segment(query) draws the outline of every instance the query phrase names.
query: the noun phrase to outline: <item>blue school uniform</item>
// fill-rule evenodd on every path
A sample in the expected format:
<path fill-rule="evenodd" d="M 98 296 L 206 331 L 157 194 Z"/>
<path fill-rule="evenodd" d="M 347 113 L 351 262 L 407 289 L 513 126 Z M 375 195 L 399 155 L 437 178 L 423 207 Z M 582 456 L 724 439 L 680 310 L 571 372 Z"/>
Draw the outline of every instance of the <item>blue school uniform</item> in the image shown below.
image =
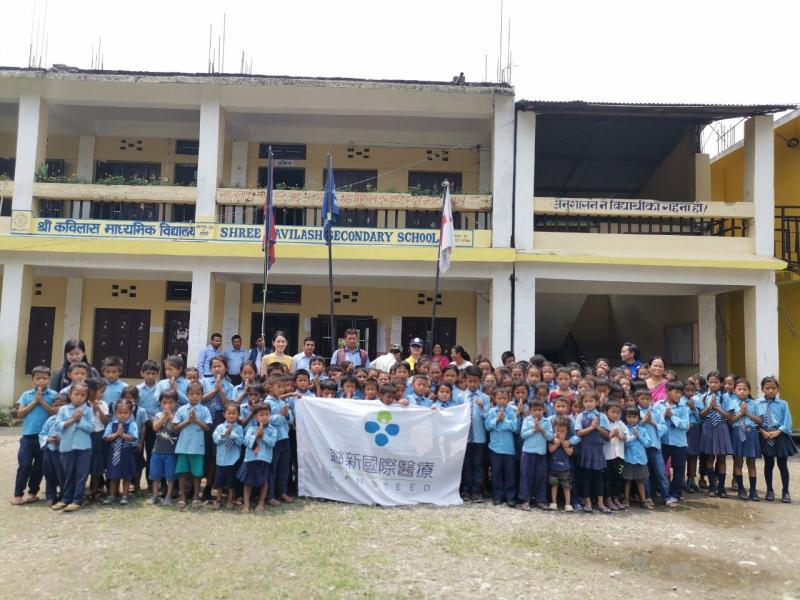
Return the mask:
<path fill-rule="evenodd" d="M 514 437 L 513 435 L 517 428 L 517 417 L 515 408 L 509 403 L 504 409 L 505 415 L 505 419 L 498 422 L 497 418 L 501 409 L 497 406 L 490 409 L 487 414 L 484 421 L 485 427 L 489 434 L 489 449 L 496 454 L 515 455 Z"/>
<path fill-rule="evenodd" d="M 189 382 L 183 377 L 179 377 L 175 379 L 176 384 L 176 388 L 178 395 L 178 404 L 183 405 L 188 404 L 188 399 L 186 395 L 186 390 Z M 162 393 L 171 388 L 171 379 L 161 379 L 156 385 L 156 390 L 155 395 L 157 400 L 159 400 Z"/>
<path fill-rule="evenodd" d="M 42 454 L 39 442 L 39 434 L 44 424 L 50 416 L 42 406 L 38 403 L 24 418 L 18 454 L 18 466 L 15 484 L 15 497 L 22 497 L 26 484 L 31 495 L 37 494 L 42 477 L 43 470 L 42 463 Z M 36 390 L 32 389 L 23 393 L 18 400 L 17 405 L 23 407 L 35 402 Z M 49 405 L 53 403 L 56 393 L 50 389 L 45 389 L 42 393 L 43 400 Z"/>
<path fill-rule="evenodd" d="M 55 426 L 55 430 L 60 437 L 59 450 L 59 457 L 64 475 L 64 481 L 61 500 L 68 504 L 81 504 L 83 500 L 86 482 L 91 467 L 92 457 L 92 439 L 91 435 L 94 430 L 94 420 L 92 408 L 88 403 L 84 403 L 78 407 L 68 404 L 59 409 Z M 73 417 L 77 410 L 81 411 L 82 417 L 76 422 L 65 428 L 64 423 Z"/>
<path fill-rule="evenodd" d="M 539 425 L 544 431 L 534 431 L 536 422 L 533 416 L 527 416 L 523 419 L 520 431 L 520 437 L 522 441 L 520 464 L 519 487 L 519 498 L 521 502 L 528 502 L 533 499 L 539 505 L 547 503 L 547 479 L 548 473 L 547 442 L 553 440 L 553 433 L 550 421 L 543 415 L 539 421 Z"/>
<path fill-rule="evenodd" d="M 468 389 L 462 390 L 454 387 L 454 396 L 460 403 L 468 403 L 470 407 L 470 424 L 467 436 L 467 442 L 462 470 L 461 483 L 464 493 L 470 494 L 477 494 L 481 492 L 484 474 L 484 459 L 486 447 L 487 433 L 485 427 L 485 418 L 490 404 L 489 397 L 479 390 L 472 391 Z"/>
<path fill-rule="evenodd" d="M 406 400 L 408 400 L 410 406 L 416 406 L 424 408 L 431 408 L 433 405 L 433 401 L 426 396 L 419 396 L 413 393 L 406 396 Z"/>
<path fill-rule="evenodd" d="M 696 456 L 700 454 L 700 445 L 702 425 L 698 400 L 702 395 L 697 393 L 691 398 L 695 405 L 692 409 L 688 404 L 688 399 L 686 399 L 687 408 L 689 413 L 689 427 L 687 431 L 687 451 L 689 456 Z"/>
<path fill-rule="evenodd" d="M 762 418 L 762 428 L 766 431 L 773 431 L 777 429 L 781 431 L 781 435 L 771 440 L 761 439 L 761 450 L 764 457 L 769 458 L 781 458 L 791 456 L 798 452 L 791 437 L 792 427 L 792 416 L 786 401 L 777 397 L 771 400 L 765 398 L 758 402 L 756 416 Z"/>
<path fill-rule="evenodd" d="M 202 401 L 202 404 L 209 410 L 213 424 L 218 424 L 224 421 L 224 417 L 222 407 L 222 401 L 219 393 L 217 393 L 207 400 Z M 216 385 L 216 377 L 207 377 L 201 380 L 203 388 L 203 394 L 204 396 L 213 390 Z M 233 397 L 233 385 L 226 379 L 222 379 L 221 384 L 226 396 L 230 401 Z"/>
<path fill-rule="evenodd" d="M 58 450 L 58 443 L 46 441 L 50 437 L 58 437 L 55 427 L 57 419 L 57 415 L 51 415 L 45 422 L 39 434 L 39 442 L 42 453 L 42 468 L 45 481 L 45 499 L 50 502 L 57 502 L 60 498 L 60 491 L 64 480 L 63 471 Z"/>
<path fill-rule="evenodd" d="M 175 449 L 176 454 L 186 454 L 205 455 L 205 433 L 201 427 L 195 422 L 183 428 L 179 433 L 178 440 Z M 173 423 L 177 425 L 188 419 L 191 410 L 194 409 L 198 420 L 211 426 L 212 422 L 210 413 L 207 407 L 200 403 L 193 405 L 188 404 L 178 408 L 173 419 Z"/>
<path fill-rule="evenodd" d="M 648 465 L 648 459 L 646 449 L 652 442 L 651 437 L 647 430 L 638 425 L 634 426 L 626 425 L 627 431 L 625 442 L 625 463 L 633 465 Z M 637 430 L 639 434 L 638 439 L 635 434 Z"/>
<path fill-rule="evenodd" d="M 102 400 L 108 404 L 111 414 L 113 414 L 113 406 L 119 400 L 126 385 L 122 380 L 118 379 L 117 381 L 111 382 L 106 381 L 106 387 L 103 394 Z"/>
<path fill-rule="evenodd" d="M 104 437 L 115 434 L 122 423 L 124 433 L 134 436 L 134 440 L 129 441 L 119 437 L 108 443 L 106 471 L 109 480 L 133 480 L 137 471 L 134 453 L 138 442 L 138 427 L 132 417 L 122 422 L 115 418 L 106 425 Z"/>
<path fill-rule="evenodd" d="M 509 404 L 503 409 L 498 406 L 489 409 L 484 420 L 484 424 L 489 433 L 490 462 L 492 473 L 492 487 L 494 501 L 505 501 L 512 504 L 516 501 L 516 488 L 515 484 L 516 464 L 515 434 L 518 426 L 516 410 L 513 405 Z M 502 409 L 506 417 L 501 422 L 496 419 Z"/>
<path fill-rule="evenodd" d="M 244 442 L 244 431 L 241 425 L 234 423 L 231 431 L 228 435 L 228 423 L 226 422 L 217 426 L 214 431 L 212 437 L 216 447 L 216 465 L 220 467 L 232 466 L 239 461 L 241 453 L 241 447 Z"/>
<path fill-rule="evenodd" d="M 732 453 L 732 446 L 727 419 L 716 410 L 712 409 L 705 415 L 701 433 L 700 450 L 702 454 L 713 455 L 728 455 Z M 698 408 L 702 411 L 710 405 L 712 397 L 716 397 L 716 405 L 724 411 L 724 400 L 722 392 L 707 392 L 699 398 Z"/>
<path fill-rule="evenodd" d="M 575 417 L 575 431 L 576 433 L 570 441 L 575 445 L 572 440 L 577 438 L 580 444 L 580 450 L 577 461 L 577 465 L 581 468 L 597 471 L 601 471 L 605 469 L 606 465 L 604 450 L 604 441 L 599 431 L 595 430 L 582 437 L 577 436 L 577 431 L 588 428 L 596 417 L 597 418 L 599 427 L 609 431 L 610 427 L 607 416 L 596 409 L 589 411 L 584 411 Z"/>
<path fill-rule="evenodd" d="M 743 416 L 731 424 L 730 432 L 731 434 L 731 442 L 734 456 L 749 458 L 761 458 L 761 437 L 756 423 L 747 416 Z M 741 402 L 738 398 L 734 396 L 735 400 L 730 400 L 725 409 L 729 411 L 735 416 L 739 414 L 741 407 Z M 747 398 L 746 403 L 749 414 L 757 416 L 758 402 L 751 398 Z"/>
<path fill-rule="evenodd" d="M 244 460 L 237 472 L 237 477 L 243 484 L 259 488 L 268 483 L 272 478 L 272 470 L 271 465 L 273 458 L 273 449 L 277 440 L 277 432 L 271 423 L 264 429 L 260 440 L 256 438 L 258 426 L 249 427 L 245 433 L 244 444 L 246 448 Z"/>
<path fill-rule="evenodd" d="M 526 416 L 522 422 L 520 436 L 523 441 L 522 448 L 522 452 L 540 455 L 545 455 L 547 452 L 547 442 L 552 441 L 553 437 L 553 432 L 551 422 L 545 417 L 541 418 L 540 425 L 544 432 L 534 432 L 534 428 L 535 422 L 533 416 Z"/>
<path fill-rule="evenodd" d="M 140 409 L 144 410 L 147 416 L 147 419 L 152 420 L 160 410 L 160 405 L 157 394 L 158 388 L 158 383 L 149 388 L 145 383 L 141 383 L 135 387 L 137 387 L 139 395 L 138 405 Z"/>
<path fill-rule="evenodd" d="M 662 444 L 677 447 L 687 447 L 687 432 L 689 428 L 689 409 L 686 403 L 686 399 L 682 397 L 676 406 L 671 406 L 671 417 L 666 420 L 665 415 L 666 409 L 669 405 L 667 401 L 656 404 L 653 408 L 657 415 L 659 422 L 663 423 L 664 427 L 660 437 Z"/>
<path fill-rule="evenodd" d="M 450 401 L 445 402 L 437 401 L 432 404 L 432 407 L 438 409 L 446 409 L 454 407 L 459 405 L 462 403 L 455 399 L 451 397 Z"/>
<path fill-rule="evenodd" d="M 286 417 L 282 416 L 279 412 L 289 405 L 285 400 L 280 400 L 270 396 L 268 400 L 271 410 L 270 426 L 276 430 L 276 440 L 272 452 L 268 493 L 270 499 L 276 498 L 286 494 L 288 490 L 288 484 L 290 473 L 290 460 L 291 449 L 289 439 L 289 432 L 290 426 L 294 421 L 294 415 L 290 408 Z"/>

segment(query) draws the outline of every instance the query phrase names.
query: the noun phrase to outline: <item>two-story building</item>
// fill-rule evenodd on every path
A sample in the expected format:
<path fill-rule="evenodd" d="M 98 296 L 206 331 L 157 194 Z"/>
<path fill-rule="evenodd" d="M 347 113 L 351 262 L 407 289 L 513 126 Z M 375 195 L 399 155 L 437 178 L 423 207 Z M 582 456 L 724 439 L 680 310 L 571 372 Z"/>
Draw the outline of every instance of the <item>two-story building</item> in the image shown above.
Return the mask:
<path fill-rule="evenodd" d="M 520 358 L 539 350 L 561 360 L 615 354 L 621 341 L 635 338 L 646 355 L 662 354 L 681 371 L 705 370 L 728 361 L 726 331 L 741 330 L 746 370 L 753 378 L 777 370 L 775 271 L 785 267 L 774 255 L 772 172 L 771 114 L 784 107 L 637 105 L 515 101 L 513 88 L 500 84 L 298 78 L 256 76 L 86 71 L 68 68 L 41 70 L 2 68 L 0 76 L 0 249 L 3 266 L 0 306 L 0 373 L 20 393 L 34 364 L 60 365 L 64 340 L 82 338 L 95 365 L 111 353 L 124 358 L 126 378 L 136 379 L 141 361 L 185 351 L 192 365 L 212 332 L 221 331 L 225 346 L 236 332 L 249 344 L 260 330 L 263 209 L 268 147 L 275 155 L 277 261 L 270 273 L 267 332 L 285 330 L 292 350 L 306 335 L 316 339 L 323 355 L 330 355 L 326 250 L 320 232 L 326 156 L 331 153 L 342 214 L 334 247 L 336 338 L 352 325 L 372 355 L 426 332 L 433 302 L 438 300 L 436 340 L 495 358 L 511 347 Z M 712 202 L 709 159 L 698 151 L 698 130 L 711 121 L 739 116 L 749 118 L 747 173 L 741 202 Z M 453 190 L 457 246 L 437 299 L 432 296 L 443 179 Z M 730 293 L 742 294 L 741 323 L 719 325 L 719 306 Z"/>

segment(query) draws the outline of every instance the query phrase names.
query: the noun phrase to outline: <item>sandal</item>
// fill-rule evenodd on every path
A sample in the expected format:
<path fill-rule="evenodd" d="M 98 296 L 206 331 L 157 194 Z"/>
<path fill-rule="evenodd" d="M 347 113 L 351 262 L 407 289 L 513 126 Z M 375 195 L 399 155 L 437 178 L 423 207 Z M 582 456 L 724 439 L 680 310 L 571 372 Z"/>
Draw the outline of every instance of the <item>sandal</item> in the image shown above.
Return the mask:
<path fill-rule="evenodd" d="M 261 513 L 265 511 L 264 506 L 258 505 L 254 510 L 255 513 Z"/>
<path fill-rule="evenodd" d="M 212 510 L 218 510 L 221 508 L 221 504 L 220 501 L 216 500 L 211 505 Z"/>
<path fill-rule="evenodd" d="M 235 502 L 229 501 L 226 506 L 226 507 L 228 510 L 232 510 L 237 508 L 237 504 Z"/>
<path fill-rule="evenodd" d="M 182 509 L 181 510 L 185 509 L 186 505 L 186 502 L 183 500 L 179 500 L 176 505 L 178 509 Z"/>
<path fill-rule="evenodd" d="M 649 510 L 650 510 L 654 509 L 654 504 L 652 500 L 648 499 L 644 501 L 643 506 L 645 508 Z"/>
<path fill-rule="evenodd" d="M 11 505 L 18 506 L 26 504 L 25 500 L 24 498 L 20 496 L 21 497 L 14 497 L 10 500 Z"/>
<path fill-rule="evenodd" d="M 30 495 L 24 500 L 23 504 L 31 504 L 36 503 L 40 501 L 40 498 L 36 495 Z"/>
<path fill-rule="evenodd" d="M 198 509 L 202 507 L 204 503 L 200 500 L 193 500 L 191 506 L 192 509 Z"/>

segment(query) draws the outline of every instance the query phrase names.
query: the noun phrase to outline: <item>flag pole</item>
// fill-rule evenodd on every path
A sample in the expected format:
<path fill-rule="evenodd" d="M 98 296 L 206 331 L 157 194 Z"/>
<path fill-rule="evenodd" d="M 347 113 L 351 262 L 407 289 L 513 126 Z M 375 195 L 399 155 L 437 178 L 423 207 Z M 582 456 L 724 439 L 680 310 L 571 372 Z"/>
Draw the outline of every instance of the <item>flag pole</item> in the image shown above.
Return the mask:
<path fill-rule="evenodd" d="M 271 198 L 273 183 L 273 157 L 271 145 L 269 146 L 268 159 L 268 184 L 266 194 L 264 225 L 264 244 L 263 248 L 264 252 L 263 273 L 261 328 L 261 336 L 265 348 L 267 343 L 265 331 L 266 325 L 267 289 L 268 286 L 270 239 L 272 224 L 272 205 Z"/>
<path fill-rule="evenodd" d="M 337 350 L 338 342 L 336 335 L 336 331 L 334 307 L 333 265 L 332 258 L 332 247 L 333 235 L 331 222 L 333 209 L 332 204 L 332 198 L 329 198 L 327 205 L 327 215 L 325 215 L 328 231 L 328 237 L 327 241 L 328 251 L 328 273 L 329 295 L 329 307 L 331 334 L 331 360 Z M 327 166 L 328 178 L 332 178 L 332 158 L 329 152 L 327 155 Z M 327 181 L 327 185 L 332 185 L 332 181 Z M 335 193 L 335 189 L 330 191 Z"/>
<path fill-rule="evenodd" d="M 426 335 L 426 353 L 428 357 L 432 356 L 433 337 L 435 332 L 436 316 L 436 311 L 438 302 L 440 275 L 440 263 L 442 244 L 442 230 L 440 226 L 440 231 L 439 242 L 437 251 L 436 270 L 431 325 L 430 329 Z M 449 185 L 449 183 L 446 179 L 443 183 L 442 202 L 442 214 L 444 210 L 445 200 Z"/>

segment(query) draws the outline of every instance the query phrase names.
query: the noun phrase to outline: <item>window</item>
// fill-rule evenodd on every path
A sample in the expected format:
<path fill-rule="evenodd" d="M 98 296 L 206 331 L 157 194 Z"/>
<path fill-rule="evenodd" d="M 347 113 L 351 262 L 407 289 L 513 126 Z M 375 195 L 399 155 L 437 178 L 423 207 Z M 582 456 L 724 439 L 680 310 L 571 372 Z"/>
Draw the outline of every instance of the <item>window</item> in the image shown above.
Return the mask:
<path fill-rule="evenodd" d="M 176 140 L 175 153 L 179 155 L 191 155 L 195 156 L 199 154 L 199 140 L 188 140 L 184 139 L 182 140 Z"/>
<path fill-rule="evenodd" d="M 64 200 L 40 199 L 39 202 L 39 218 L 64 218 Z"/>
<path fill-rule="evenodd" d="M 49 176 L 63 176 L 65 173 L 65 165 L 63 159 L 47 159 L 45 162 L 47 166 Z"/>
<path fill-rule="evenodd" d="M 91 205 L 90 217 L 93 219 L 112 220 L 159 221 L 159 205 L 156 203 L 143 203 L 107 202 L 93 201 Z"/>
<path fill-rule="evenodd" d="M 197 164 L 176 164 L 175 167 L 174 181 L 175 185 L 184 186 L 196 186 L 197 182 Z"/>
<path fill-rule="evenodd" d="M 267 304 L 301 304 L 301 292 L 302 286 L 298 285 L 292 285 L 270 284 L 267 289 Z M 262 298 L 263 284 L 254 284 L 253 291 L 252 302 L 255 304 L 262 304 Z"/>
<path fill-rule="evenodd" d="M 0 176 L 3 176 L 13 181 L 15 169 L 15 158 L 0 158 Z"/>
<path fill-rule="evenodd" d="M 96 178 L 101 179 L 111 177 L 121 177 L 126 180 L 137 179 L 160 179 L 161 175 L 161 163 L 127 162 L 110 162 L 98 161 L 96 164 Z"/>
<path fill-rule="evenodd" d="M 192 283 L 191 281 L 187 282 L 179 281 L 167 281 L 166 292 L 166 301 L 187 301 L 191 299 Z"/>
<path fill-rule="evenodd" d="M 305 168 L 278 167 L 278 168 L 273 167 L 273 171 L 274 189 L 301 189 L 305 187 Z M 258 183 L 259 187 L 266 188 L 268 184 L 269 167 L 260 167 L 258 171 Z"/>
<path fill-rule="evenodd" d="M 195 219 L 196 206 L 193 204 L 174 204 L 172 207 L 171 221 L 178 223 L 192 223 Z"/>
<path fill-rule="evenodd" d="M 409 190 L 414 189 L 434 195 L 439 195 L 442 191 L 442 183 L 445 179 L 449 181 L 451 193 L 461 193 L 462 189 L 462 173 L 455 172 L 408 171 L 408 186 Z"/>
<path fill-rule="evenodd" d="M 377 186 L 377 180 L 378 174 L 377 170 L 338 169 L 334 169 L 334 179 L 337 190 L 349 192 L 366 192 L 375 190 Z M 357 209 L 341 209 L 338 224 L 344 227 L 377 227 L 377 210 Z M 327 183 L 327 170 L 323 170 L 323 184 Z"/>
<path fill-rule="evenodd" d="M 274 159 L 289 160 L 306 160 L 306 144 L 289 144 L 261 143 L 259 146 L 259 158 L 266 159 L 269 157 L 269 148 L 271 145 Z"/>

